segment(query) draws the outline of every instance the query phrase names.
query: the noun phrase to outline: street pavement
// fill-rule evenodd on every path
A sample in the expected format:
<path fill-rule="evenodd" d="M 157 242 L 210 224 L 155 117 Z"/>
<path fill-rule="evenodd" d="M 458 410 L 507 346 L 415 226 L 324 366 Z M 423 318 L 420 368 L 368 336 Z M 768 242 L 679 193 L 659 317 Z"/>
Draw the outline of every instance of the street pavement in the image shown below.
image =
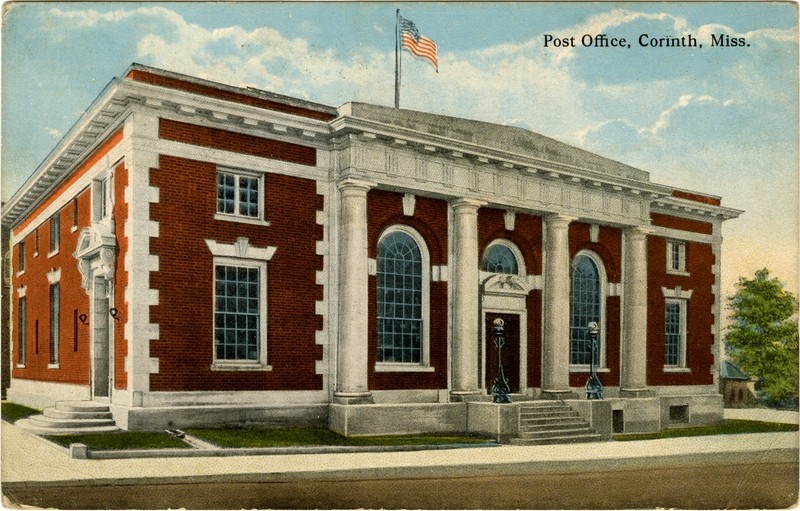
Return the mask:
<path fill-rule="evenodd" d="M 466 477 L 487 475 L 584 472 L 594 470 L 626 470 L 730 464 L 780 463 L 798 463 L 798 432 L 740 434 L 636 441 L 534 446 L 504 446 L 403 452 L 368 452 L 301 454 L 247 455 L 228 457 L 182 458 L 177 457 L 120 459 L 72 459 L 67 450 L 3 422 L 2 427 L 2 464 L 0 475 L 3 483 L 36 483 L 59 482 L 78 484 L 107 481 L 134 483 L 141 481 L 278 481 L 297 479 L 333 479 L 407 477 Z M 797 423 L 797 414 L 764 410 L 726 411 L 726 417 Z"/>

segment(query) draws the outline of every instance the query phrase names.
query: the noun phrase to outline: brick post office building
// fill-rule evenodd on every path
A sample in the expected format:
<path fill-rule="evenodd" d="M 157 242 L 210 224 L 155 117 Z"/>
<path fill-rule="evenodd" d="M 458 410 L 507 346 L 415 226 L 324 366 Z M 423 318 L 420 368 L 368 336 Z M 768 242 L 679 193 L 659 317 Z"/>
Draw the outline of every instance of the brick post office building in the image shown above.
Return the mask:
<path fill-rule="evenodd" d="M 741 212 L 721 206 L 719 197 L 650 182 L 649 173 L 517 127 L 353 102 L 336 108 L 250 88 L 239 88 L 135 64 L 105 89 L 3 209 L 3 223 L 12 228 L 12 340 L 10 400 L 42 408 L 66 401 L 91 401 L 109 409 L 118 428 L 134 430 L 221 424 L 318 425 L 351 435 L 417 432 L 476 432 L 508 439 L 522 436 L 522 413 L 549 404 L 572 410 L 597 433 L 646 431 L 722 420 L 717 370 L 720 341 L 721 224 Z M 493 404 L 490 395 L 498 364 L 492 325 L 498 317 L 505 321 L 503 365 L 513 404 Z M 591 320 L 600 324 L 595 361 L 606 398 L 587 401 L 584 387 L 593 361 L 586 327 Z M 39 428 L 59 428 L 57 414 L 51 412 Z"/>

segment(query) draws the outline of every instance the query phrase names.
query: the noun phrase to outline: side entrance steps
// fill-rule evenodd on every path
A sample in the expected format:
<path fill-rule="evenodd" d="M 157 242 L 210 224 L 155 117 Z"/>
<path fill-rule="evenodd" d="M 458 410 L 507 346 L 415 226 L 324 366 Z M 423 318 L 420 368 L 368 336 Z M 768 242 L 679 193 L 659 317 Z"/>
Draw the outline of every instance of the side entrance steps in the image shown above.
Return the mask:
<path fill-rule="evenodd" d="M 64 401 L 56 403 L 54 407 L 46 408 L 41 415 L 37 415 L 16 421 L 14 425 L 33 434 L 42 435 L 56 435 L 115 432 L 119 430 L 114 421 L 108 405 L 89 401 Z"/>
<path fill-rule="evenodd" d="M 511 445 L 536 445 L 603 441 L 601 435 L 595 432 L 585 420 L 581 418 L 579 414 L 561 401 L 533 401 L 522 404 L 518 407 L 519 419 L 519 437 L 511 440 Z"/>

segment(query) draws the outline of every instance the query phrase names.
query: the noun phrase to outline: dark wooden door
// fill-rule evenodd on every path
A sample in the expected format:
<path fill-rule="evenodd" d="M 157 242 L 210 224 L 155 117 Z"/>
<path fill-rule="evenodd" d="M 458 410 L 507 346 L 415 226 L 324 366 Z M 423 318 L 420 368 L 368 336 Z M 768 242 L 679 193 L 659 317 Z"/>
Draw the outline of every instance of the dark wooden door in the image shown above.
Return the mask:
<path fill-rule="evenodd" d="M 498 370 L 497 347 L 496 348 L 493 321 L 498 318 L 504 320 L 504 344 L 501 351 L 504 374 L 508 380 L 512 392 L 520 392 L 519 374 L 520 366 L 519 358 L 520 346 L 519 336 L 520 324 L 520 318 L 518 314 L 485 313 L 486 345 L 486 356 L 485 379 L 487 391 L 490 395 Z"/>

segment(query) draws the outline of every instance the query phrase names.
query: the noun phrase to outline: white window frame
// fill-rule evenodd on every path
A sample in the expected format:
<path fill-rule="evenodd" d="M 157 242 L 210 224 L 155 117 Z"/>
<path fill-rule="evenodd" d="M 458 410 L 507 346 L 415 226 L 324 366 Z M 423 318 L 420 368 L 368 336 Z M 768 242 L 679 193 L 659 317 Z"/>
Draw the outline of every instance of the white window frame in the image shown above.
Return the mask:
<path fill-rule="evenodd" d="M 673 240 L 667 240 L 666 245 L 666 273 L 675 275 L 688 276 L 689 274 L 686 270 L 686 243 L 681 241 Z M 678 248 L 678 254 L 677 269 L 675 266 L 674 248 Z"/>
<path fill-rule="evenodd" d="M 48 369 L 58 369 L 60 362 L 60 338 L 61 316 L 61 298 L 60 279 L 50 283 L 49 291 L 50 329 L 50 357 L 48 365 Z M 54 289 L 58 290 L 56 299 L 54 301 Z"/>
<path fill-rule="evenodd" d="M 26 263 L 27 251 L 26 242 L 24 239 L 18 243 L 18 249 L 17 262 L 18 270 L 15 275 L 18 277 L 25 273 L 26 269 Z"/>
<path fill-rule="evenodd" d="M 259 344 L 258 349 L 259 355 L 257 360 L 240 360 L 218 359 L 216 352 L 216 324 L 212 329 L 212 347 L 213 357 L 212 370 L 240 371 L 245 370 L 272 370 L 267 361 L 267 265 L 266 261 L 247 260 L 243 259 L 223 257 L 214 257 L 213 287 L 214 291 L 214 319 L 217 313 L 216 302 L 216 269 L 220 266 L 232 267 L 255 268 L 259 270 Z"/>
<path fill-rule="evenodd" d="M 435 370 L 430 364 L 430 295 L 431 267 L 430 256 L 426 242 L 419 232 L 409 226 L 402 224 L 397 224 L 389 227 L 382 232 L 376 244 L 376 249 L 385 238 L 394 232 L 402 232 L 412 237 L 419 247 L 421 259 L 422 327 L 420 362 L 381 362 L 376 360 L 375 372 L 431 372 Z M 377 277 L 377 249 L 375 270 L 376 278 L 375 293 L 377 306 L 378 282 Z M 376 350 L 379 346 L 376 327 Z M 375 318 L 377 323 L 377 307 Z"/>
<path fill-rule="evenodd" d="M 663 371 L 666 373 L 688 373 L 692 370 L 688 367 L 686 351 L 687 353 L 688 311 L 689 301 L 693 293 L 692 289 L 684 289 L 680 286 L 673 288 L 661 287 L 662 293 L 665 300 L 664 311 L 666 322 L 666 303 L 672 303 L 679 302 L 681 305 L 681 339 L 682 345 L 680 349 L 680 361 L 679 365 L 668 365 L 664 364 Z M 666 336 L 666 324 L 663 333 Z M 664 338 L 665 343 L 667 338 Z"/>
<path fill-rule="evenodd" d="M 687 368 L 686 360 L 687 334 L 687 300 L 678 298 L 666 298 L 664 308 L 665 318 L 664 343 L 666 346 L 666 314 L 667 306 L 671 304 L 675 304 L 679 306 L 679 317 L 680 323 L 679 340 L 678 355 L 679 359 L 677 364 L 666 364 L 666 359 L 663 367 L 665 372 L 684 372 Z"/>
<path fill-rule="evenodd" d="M 481 267 L 480 271 L 488 273 L 493 273 L 491 272 L 487 272 L 482 268 L 483 260 L 492 248 L 497 245 L 501 245 L 506 247 L 511 250 L 516 260 L 517 268 L 517 272 L 512 275 L 525 276 L 526 272 L 525 262 L 522 253 L 515 243 L 503 238 L 497 238 L 488 244 L 481 257 L 480 263 Z"/>
<path fill-rule="evenodd" d="M 606 332 L 607 328 L 606 301 L 610 288 L 607 275 L 603 261 L 598 254 L 590 250 L 580 250 L 573 258 L 570 264 L 570 302 L 569 307 L 570 327 L 571 329 L 572 309 L 572 294 L 571 290 L 573 283 L 573 273 L 578 260 L 582 256 L 587 256 L 593 261 L 598 270 L 600 305 L 599 332 L 598 336 L 599 350 L 598 372 L 608 372 L 606 352 L 607 352 L 607 337 Z M 569 371 L 573 373 L 589 373 L 591 369 L 591 364 L 571 364 L 571 357 L 572 340 L 570 331 L 569 341 L 570 359 Z"/>
<path fill-rule="evenodd" d="M 109 217 L 111 211 L 110 196 L 112 185 L 112 176 L 109 172 L 104 172 L 93 180 L 91 193 L 92 199 L 92 222 L 101 222 Z"/>
<path fill-rule="evenodd" d="M 16 355 L 16 368 L 24 368 L 26 363 L 27 351 L 27 300 L 25 294 L 25 287 L 23 287 L 18 289 L 17 310 L 17 316 L 18 334 L 17 338 L 18 342 L 18 352 Z"/>
<path fill-rule="evenodd" d="M 271 224 L 265 219 L 265 203 L 266 199 L 265 180 L 265 174 L 259 172 L 223 167 L 218 167 L 215 176 L 215 212 L 214 219 L 218 220 L 252 224 L 266 226 Z M 258 181 L 258 213 L 256 217 L 239 214 L 239 205 L 240 177 L 255 179 Z M 234 208 L 234 213 L 220 212 L 218 208 L 219 178 L 219 174 L 233 175 L 236 181 L 235 187 Z"/>
<path fill-rule="evenodd" d="M 60 235 L 60 210 L 49 218 L 50 239 L 50 243 L 48 257 L 51 257 L 59 253 L 60 249 L 61 236 Z"/>

